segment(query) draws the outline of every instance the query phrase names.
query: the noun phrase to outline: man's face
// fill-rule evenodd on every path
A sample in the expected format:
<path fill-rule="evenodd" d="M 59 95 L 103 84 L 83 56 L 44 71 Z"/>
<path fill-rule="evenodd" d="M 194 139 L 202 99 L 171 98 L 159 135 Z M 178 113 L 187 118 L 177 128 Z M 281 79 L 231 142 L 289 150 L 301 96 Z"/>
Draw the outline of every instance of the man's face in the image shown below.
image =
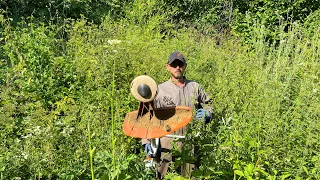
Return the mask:
<path fill-rule="evenodd" d="M 174 60 L 171 64 L 167 64 L 167 68 L 170 72 L 172 77 L 173 76 L 176 79 L 178 79 L 182 77 L 184 72 L 186 68 L 186 64 L 179 60 Z"/>

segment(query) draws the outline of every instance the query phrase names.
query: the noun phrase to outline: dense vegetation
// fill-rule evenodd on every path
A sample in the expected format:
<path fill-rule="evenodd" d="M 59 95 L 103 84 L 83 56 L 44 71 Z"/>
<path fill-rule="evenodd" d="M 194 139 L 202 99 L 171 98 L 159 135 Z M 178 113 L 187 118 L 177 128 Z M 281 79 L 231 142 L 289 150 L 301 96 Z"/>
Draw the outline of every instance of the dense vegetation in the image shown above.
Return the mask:
<path fill-rule="evenodd" d="M 38 1 L 24 0 L 0 1 L 1 12 L 0 17 L 0 137 L 0 179 L 152 179 L 153 172 L 145 170 L 143 162 L 145 155 L 138 140 L 124 135 L 121 128 L 124 116 L 128 112 L 137 109 L 138 102 L 130 95 L 130 83 L 137 75 L 146 74 L 152 76 L 158 83 L 168 79 L 169 75 L 164 67 L 169 54 L 176 50 L 183 51 L 189 63 L 186 76 L 199 82 L 213 98 L 214 120 L 205 127 L 195 120 L 185 143 L 199 146 L 201 166 L 193 175 L 205 179 L 320 179 L 320 42 L 319 30 L 320 20 L 319 0 L 282 0 L 278 1 L 264 0 L 243 1 L 239 0 L 209 0 L 205 1 L 189 0 L 138 0 L 130 1 L 108 0 L 44 0 Z M 182 155 L 172 166 L 172 171 L 167 175 L 167 179 L 180 178 L 173 168 L 190 159 L 184 152 L 174 152 Z M 194 136 L 201 127 L 201 136 Z"/>

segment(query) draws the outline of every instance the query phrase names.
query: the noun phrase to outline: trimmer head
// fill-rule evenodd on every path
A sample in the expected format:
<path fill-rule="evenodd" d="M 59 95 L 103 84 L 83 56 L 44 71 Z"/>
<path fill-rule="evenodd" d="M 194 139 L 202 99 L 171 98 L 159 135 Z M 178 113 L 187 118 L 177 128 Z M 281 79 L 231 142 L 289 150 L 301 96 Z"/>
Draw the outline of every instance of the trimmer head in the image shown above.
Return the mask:
<path fill-rule="evenodd" d="M 132 94 L 138 101 L 143 102 L 149 102 L 153 101 L 156 96 L 158 89 L 156 82 L 149 76 L 143 75 L 137 77 L 132 81 L 131 86 L 131 92 Z"/>

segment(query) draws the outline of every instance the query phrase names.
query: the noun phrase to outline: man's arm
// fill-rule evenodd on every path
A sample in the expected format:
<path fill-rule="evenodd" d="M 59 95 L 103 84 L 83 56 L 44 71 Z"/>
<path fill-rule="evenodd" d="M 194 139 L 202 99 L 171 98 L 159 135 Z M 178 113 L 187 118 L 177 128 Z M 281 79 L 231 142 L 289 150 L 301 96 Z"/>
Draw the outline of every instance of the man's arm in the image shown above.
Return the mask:
<path fill-rule="evenodd" d="M 212 99 L 204 90 L 204 89 L 199 86 L 198 93 L 199 94 L 198 99 L 199 104 L 198 106 L 198 110 L 197 112 L 201 114 L 203 113 L 203 114 L 206 118 L 206 122 L 209 122 L 213 117 L 213 113 L 212 104 L 213 100 Z M 205 110 L 204 113 L 201 109 Z M 205 113 L 209 113 L 210 114 L 205 114 Z"/>

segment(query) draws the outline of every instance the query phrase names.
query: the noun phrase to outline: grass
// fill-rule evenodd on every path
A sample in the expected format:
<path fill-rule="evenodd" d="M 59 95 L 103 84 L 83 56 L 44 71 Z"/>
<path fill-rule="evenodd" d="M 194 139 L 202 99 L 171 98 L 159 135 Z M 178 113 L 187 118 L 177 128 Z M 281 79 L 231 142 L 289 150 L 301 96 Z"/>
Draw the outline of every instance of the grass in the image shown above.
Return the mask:
<path fill-rule="evenodd" d="M 200 147 L 201 168 L 197 171 L 197 177 L 207 179 L 276 179 L 280 178 L 299 179 L 320 179 L 319 149 L 319 120 L 320 113 L 319 76 L 319 50 L 320 40 L 317 34 L 312 38 L 303 35 L 303 29 L 296 27 L 289 31 L 280 33 L 279 42 L 270 45 L 263 36 L 263 27 L 257 26 L 249 44 L 243 44 L 241 40 L 233 37 L 226 37 L 217 45 L 214 38 L 202 35 L 193 29 L 181 29 L 165 40 L 157 30 L 158 22 L 148 21 L 139 26 L 129 21 L 114 22 L 107 18 L 99 27 L 82 20 L 67 25 L 68 40 L 58 39 L 60 32 L 56 26 L 44 26 L 33 23 L 26 23 L 16 27 L 7 26 L 3 34 L 5 44 L 2 45 L 3 55 L 1 62 L 0 122 L 1 126 L 0 166 L 1 178 L 10 179 L 18 177 L 32 178 L 92 179 L 148 179 L 152 177 L 152 172 L 146 172 L 143 167 L 144 153 L 138 140 L 125 136 L 122 132 L 122 122 L 126 113 L 137 109 L 138 103 L 130 94 L 130 83 L 137 75 L 146 74 L 152 76 L 158 83 L 168 79 L 169 75 L 165 68 L 168 55 L 175 50 L 182 50 L 187 58 L 188 66 L 186 74 L 188 78 L 198 81 L 214 99 L 213 107 L 215 114 L 214 121 L 204 128 L 202 136 L 193 138 L 190 142 Z M 170 177 L 179 176 L 173 172 Z"/>

